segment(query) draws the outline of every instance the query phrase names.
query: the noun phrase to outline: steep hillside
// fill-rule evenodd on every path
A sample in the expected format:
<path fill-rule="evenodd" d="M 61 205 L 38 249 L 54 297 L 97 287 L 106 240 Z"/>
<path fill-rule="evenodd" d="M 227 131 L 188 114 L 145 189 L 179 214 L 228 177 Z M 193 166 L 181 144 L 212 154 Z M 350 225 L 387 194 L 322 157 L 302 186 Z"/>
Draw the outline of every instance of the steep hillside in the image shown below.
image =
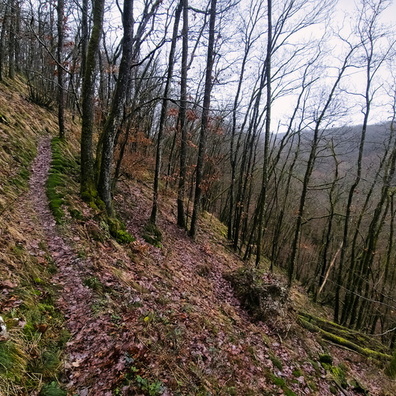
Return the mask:
<path fill-rule="evenodd" d="M 175 199 L 171 191 L 163 191 L 159 223 L 160 235 L 147 225 L 152 191 L 148 184 L 135 180 L 121 180 L 115 198 L 118 212 L 135 241 L 121 244 L 113 239 L 99 209 L 87 206 L 78 196 L 78 126 L 69 120 L 67 144 L 53 138 L 56 133 L 55 115 L 27 101 L 23 83 L 2 86 L 0 97 L 1 134 L 0 203 L 0 312 L 4 325 L 0 340 L 0 395 L 333 395 L 395 395 L 396 385 L 383 373 L 390 360 L 389 352 L 375 340 L 348 331 L 324 320 L 327 312 L 311 304 L 301 288 L 296 285 L 289 291 L 283 286 L 281 274 L 273 275 L 247 266 L 228 248 L 223 224 L 207 213 L 202 217 L 198 238 L 194 241 L 175 225 Z"/>

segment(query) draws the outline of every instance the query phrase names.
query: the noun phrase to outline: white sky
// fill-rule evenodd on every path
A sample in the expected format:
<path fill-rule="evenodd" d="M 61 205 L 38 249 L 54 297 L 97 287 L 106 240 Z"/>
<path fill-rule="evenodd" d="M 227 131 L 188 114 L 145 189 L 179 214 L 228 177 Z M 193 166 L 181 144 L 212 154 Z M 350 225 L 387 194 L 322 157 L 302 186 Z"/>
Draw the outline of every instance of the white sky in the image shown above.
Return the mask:
<path fill-rule="evenodd" d="M 392 80 L 387 78 L 385 71 L 378 74 L 378 78 L 372 85 L 379 88 L 375 95 L 369 121 L 372 124 L 389 120 L 392 113 L 390 98 L 385 95 L 385 90 L 391 84 Z M 343 37 L 348 33 L 348 25 L 353 24 L 358 14 L 356 10 L 356 4 L 361 3 L 351 0 L 339 0 L 334 11 L 334 18 L 331 22 L 333 23 L 335 28 L 343 26 Z M 342 87 L 348 87 L 353 93 L 363 93 L 366 83 L 366 76 L 364 70 L 359 71 L 351 69 L 342 82 Z M 339 120 L 339 124 L 349 123 L 354 124 L 358 124 L 362 123 L 363 117 L 361 110 L 361 106 L 358 104 L 347 112 L 346 117 Z M 393 0 L 381 17 L 381 21 L 385 24 L 394 26 L 393 32 L 396 33 L 396 1 Z M 273 129 L 277 123 L 277 119 L 281 118 L 281 113 L 290 106 L 291 101 L 290 98 L 283 98 L 276 102 L 274 106 L 274 118 Z M 344 99 L 345 105 L 349 106 L 354 103 L 364 99 L 356 95 L 350 95 Z M 334 45 L 333 54 L 334 56 L 340 48 L 339 43 Z M 393 65 L 396 65 L 396 48 L 393 49 Z M 316 27 L 318 37 L 324 28 Z M 333 123 L 337 126 L 337 120 Z M 379 82 L 380 78 L 384 81 Z"/>
<path fill-rule="evenodd" d="M 359 1 L 349 0 L 338 0 L 331 23 L 341 26 L 343 19 L 345 27 L 356 19 L 356 3 L 359 4 Z M 281 99 L 275 102 L 273 113 L 273 128 L 275 128 L 278 120 L 285 111 L 290 114 L 293 108 L 293 101 L 290 97 Z M 372 116 L 370 122 L 373 123 L 386 120 L 390 114 L 390 108 L 385 106 L 379 106 L 373 109 Z M 214 87 L 213 95 L 222 102 L 229 102 L 230 97 L 234 95 L 230 86 L 225 89 L 221 86 Z M 383 22 L 396 25 L 396 0 L 393 0 L 392 3 L 383 15 Z M 348 81 L 351 85 L 352 89 L 358 90 L 365 85 L 365 76 L 361 73 L 354 73 L 353 77 L 348 77 Z M 362 118 L 359 108 L 354 108 L 348 115 L 349 120 L 343 120 L 342 122 L 360 123 Z M 192 74 L 194 69 L 203 71 L 198 60 L 191 70 Z M 319 26 L 315 35 L 320 36 L 324 29 Z M 273 0 L 281 5 L 283 0 Z M 350 96 L 351 102 L 358 98 Z M 248 4 L 252 0 L 243 0 Z M 309 33 L 312 34 L 312 29 Z M 383 100 L 389 100 L 384 98 Z M 115 13 L 118 14 L 117 10 Z M 396 32 L 396 27 L 394 31 Z"/>

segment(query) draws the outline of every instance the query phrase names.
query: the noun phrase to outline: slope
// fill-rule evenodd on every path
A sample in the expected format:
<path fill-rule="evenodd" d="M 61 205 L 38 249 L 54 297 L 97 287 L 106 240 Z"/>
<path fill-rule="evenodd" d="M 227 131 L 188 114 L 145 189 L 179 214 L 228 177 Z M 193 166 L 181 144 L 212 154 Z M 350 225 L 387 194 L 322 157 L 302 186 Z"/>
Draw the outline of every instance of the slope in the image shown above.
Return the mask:
<path fill-rule="evenodd" d="M 328 342 L 298 324 L 296 311 L 302 308 L 317 313 L 319 308 L 310 305 L 303 291 L 297 286 L 290 291 L 287 303 L 265 321 L 255 320 L 242 308 L 225 276 L 245 266 L 227 247 L 224 226 L 208 213 L 203 217 L 197 241 L 193 241 L 175 225 L 174 200 L 171 193 L 163 194 L 159 227 L 162 232 L 162 240 L 157 236 L 154 246 L 146 242 L 153 232 L 147 225 L 150 207 L 151 188 L 140 181 L 122 180 L 115 197 L 119 214 L 137 240 L 121 245 L 111 237 L 100 209 L 88 206 L 78 198 L 78 125 L 69 120 L 67 144 L 49 138 L 56 132 L 55 115 L 26 101 L 23 84 L 2 89 L 0 109 L 8 123 L 0 127 L 4 144 L 0 155 L 6 171 L 1 172 L 1 278 L 0 311 L 7 328 L 0 342 L 0 394 L 9 395 L 227 395 L 310 395 L 353 394 L 391 395 L 396 393 L 395 385 L 382 374 L 384 364 Z M 281 276 L 263 274 L 268 282 L 281 283 Z M 28 165 L 34 158 L 36 144 L 38 153 L 32 167 Z M 15 166 L 23 152 L 27 159 Z M 9 122 L 15 118 L 23 119 L 17 124 Z M 9 107 L 10 97 L 18 106 Z"/>

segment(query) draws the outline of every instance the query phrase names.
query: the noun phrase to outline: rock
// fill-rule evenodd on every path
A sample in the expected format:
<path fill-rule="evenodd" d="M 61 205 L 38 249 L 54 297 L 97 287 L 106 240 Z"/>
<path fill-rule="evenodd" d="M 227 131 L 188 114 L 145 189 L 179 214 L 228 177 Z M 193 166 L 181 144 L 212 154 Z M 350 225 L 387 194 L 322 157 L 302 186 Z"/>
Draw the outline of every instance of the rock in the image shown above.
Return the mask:
<path fill-rule="evenodd" d="M 7 326 L 6 325 L 1 315 L 0 317 L 0 340 L 4 340 L 8 338 Z"/>

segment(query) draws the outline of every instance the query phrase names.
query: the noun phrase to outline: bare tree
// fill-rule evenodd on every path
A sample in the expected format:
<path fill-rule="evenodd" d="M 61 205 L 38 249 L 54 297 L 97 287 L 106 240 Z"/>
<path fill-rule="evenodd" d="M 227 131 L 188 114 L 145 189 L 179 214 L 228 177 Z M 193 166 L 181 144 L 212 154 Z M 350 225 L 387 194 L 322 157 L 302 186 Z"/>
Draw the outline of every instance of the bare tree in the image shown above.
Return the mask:
<path fill-rule="evenodd" d="M 57 51 L 57 69 L 58 91 L 58 118 L 59 136 L 61 139 L 65 138 L 65 124 L 64 120 L 65 104 L 64 81 L 64 76 L 63 55 L 65 24 L 64 0 L 58 0 L 57 5 L 57 30 L 58 34 Z"/>
<path fill-rule="evenodd" d="M 94 166 L 93 134 L 94 126 L 94 106 L 95 80 L 96 62 L 99 45 L 103 27 L 103 20 L 105 0 L 95 0 L 93 7 L 93 26 L 91 36 L 89 41 L 88 50 L 85 62 L 85 66 L 82 90 L 82 122 L 81 145 L 81 193 L 84 199 L 91 200 L 96 194 L 96 188 Z"/>
<path fill-rule="evenodd" d="M 181 80 L 180 95 L 180 108 L 178 120 L 178 125 L 180 128 L 181 135 L 180 150 L 180 164 L 178 189 L 177 206 L 177 225 L 185 229 L 186 223 L 184 205 L 186 170 L 187 137 L 187 122 L 186 118 L 187 104 L 187 85 L 188 63 L 188 0 L 182 0 L 183 8 L 182 50 Z"/>
<path fill-rule="evenodd" d="M 299 206 L 296 218 L 296 223 L 290 256 L 288 260 L 288 275 L 289 285 L 291 285 L 294 277 L 299 244 L 305 206 L 310 181 L 317 157 L 321 132 L 322 123 L 332 103 L 342 77 L 345 72 L 350 65 L 350 60 L 356 49 L 356 47 L 352 46 L 347 53 L 330 90 L 328 94 L 322 109 L 318 110 L 318 114 L 314 121 L 315 123 L 312 140 L 311 141 L 311 147 L 303 179 L 301 195 L 299 199 Z"/>
<path fill-rule="evenodd" d="M 168 97 L 170 90 L 173 75 L 174 61 L 180 18 L 183 6 L 183 2 L 180 2 L 175 11 L 175 16 L 172 39 L 171 40 L 171 46 L 169 54 L 168 67 L 165 84 L 164 92 L 164 96 L 162 103 L 157 139 L 156 162 L 154 176 L 152 209 L 150 217 L 150 222 L 155 224 L 157 219 L 160 171 L 162 163 L 162 148 L 163 138 L 168 106 Z"/>
<path fill-rule="evenodd" d="M 373 99 L 376 91 L 373 87 L 374 79 L 381 66 L 385 59 L 387 54 L 378 58 L 375 53 L 375 51 L 378 41 L 382 36 L 382 32 L 378 32 L 378 20 L 387 2 L 380 0 L 366 3 L 362 1 L 362 9 L 359 15 L 359 20 L 357 26 L 357 31 L 364 54 L 365 70 L 366 78 L 364 92 L 362 95 L 364 103 L 362 110 L 363 116 L 358 153 L 356 161 L 356 172 L 354 180 L 350 187 L 345 212 L 345 218 L 343 232 L 342 248 L 341 252 L 336 293 L 334 316 L 335 321 L 339 321 L 340 309 L 340 297 L 348 251 L 350 244 L 350 230 L 353 202 L 355 197 L 355 193 L 362 179 L 363 154 L 366 140 L 366 136 Z M 352 284 L 350 276 L 354 273 L 354 257 L 349 270 L 349 279 L 348 284 Z M 344 306 L 349 306 L 349 298 L 355 298 L 347 292 L 347 299 Z M 345 322 L 345 313 L 347 312 L 344 307 L 344 312 L 342 322 Z"/>
<path fill-rule="evenodd" d="M 140 23 L 134 36 L 133 0 L 125 0 L 122 18 L 124 31 L 122 43 L 122 54 L 117 81 L 108 116 L 105 122 L 103 133 L 100 140 L 102 144 L 99 165 L 99 172 L 97 189 L 100 197 L 105 204 L 109 216 L 113 217 L 115 214 L 112 202 L 112 170 L 115 140 L 118 129 L 122 121 L 124 105 L 127 99 L 128 88 L 131 68 L 134 62 L 138 62 L 138 57 L 142 43 L 145 38 L 146 28 L 150 21 L 154 16 L 160 4 L 160 1 L 150 2 L 146 2 Z M 152 25 L 150 29 L 154 29 Z"/>
<path fill-rule="evenodd" d="M 217 10 L 216 11 L 217 0 L 211 0 L 210 4 L 209 21 L 209 30 L 208 45 L 206 65 L 205 82 L 203 106 L 201 121 L 198 156 L 196 171 L 196 176 L 194 204 L 189 234 L 193 239 L 196 235 L 198 218 L 199 214 L 202 194 L 202 188 L 204 161 L 206 146 L 207 130 L 209 127 L 209 121 L 211 97 L 212 85 L 212 73 L 214 62 L 215 25 Z"/>

